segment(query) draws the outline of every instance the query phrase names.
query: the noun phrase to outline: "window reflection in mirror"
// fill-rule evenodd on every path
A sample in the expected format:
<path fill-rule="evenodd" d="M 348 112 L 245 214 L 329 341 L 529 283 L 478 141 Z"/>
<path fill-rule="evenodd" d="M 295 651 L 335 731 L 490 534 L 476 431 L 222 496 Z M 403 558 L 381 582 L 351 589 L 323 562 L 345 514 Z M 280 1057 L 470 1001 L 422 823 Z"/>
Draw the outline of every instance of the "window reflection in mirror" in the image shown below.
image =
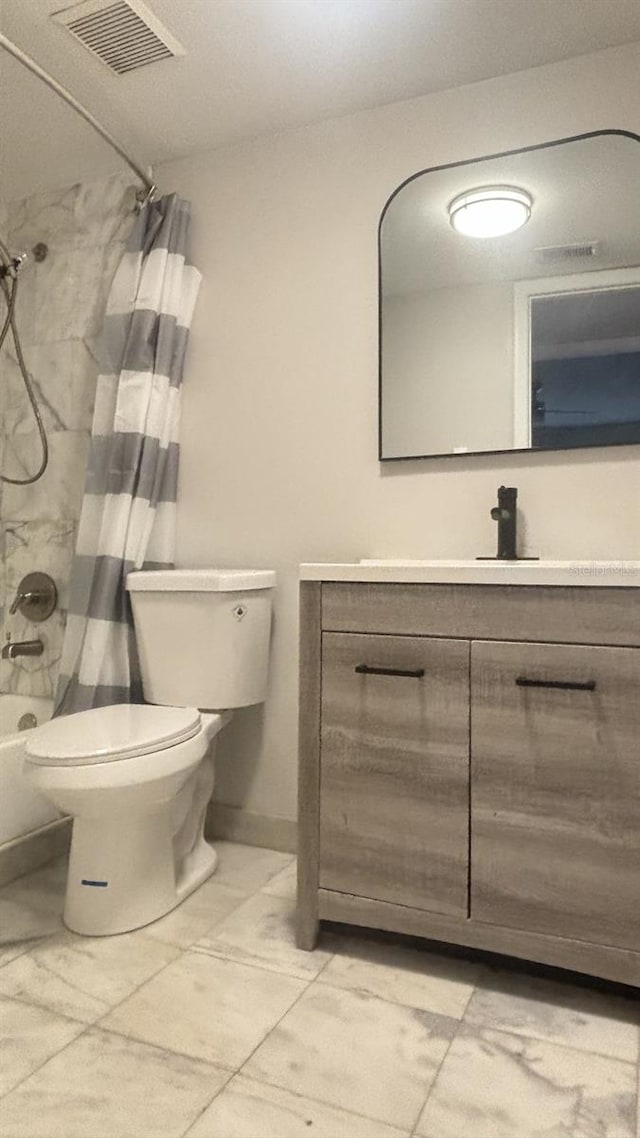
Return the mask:
<path fill-rule="evenodd" d="M 380 455 L 382 459 L 499 451 L 640 443 L 640 138 L 619 132 L 603 132 L 555 144 L 424 172 L 408 180 L 389 200 L 380 225 Z M 468 232 L 501 224 L 494 204 L 489 220 L 464 217 L 458 229 L 460 196 L 479 187 L 502 193 L 513 216 L 514 196 L 520 194 L 524 222 L 516 229 L 493 236 L 470 236 Z"/>
<path fill-rule="evenodd" d="M 530 312 L 531 351 L 531 446 L 538 448 L 611 445 L 637 442 L 640 438 L 640 287 L 630 287 L 532 297 Z"/>

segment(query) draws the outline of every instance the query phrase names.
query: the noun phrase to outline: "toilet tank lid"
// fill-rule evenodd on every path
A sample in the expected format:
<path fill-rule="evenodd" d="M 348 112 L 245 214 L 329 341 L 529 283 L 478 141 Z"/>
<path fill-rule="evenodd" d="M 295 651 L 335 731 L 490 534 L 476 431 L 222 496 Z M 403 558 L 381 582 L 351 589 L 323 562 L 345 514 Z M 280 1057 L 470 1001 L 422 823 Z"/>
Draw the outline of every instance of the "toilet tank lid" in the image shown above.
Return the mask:
<path fill-rule="evenodd" d="M 129 591 L 170 592 L 176 591 L 193 592 L 226 592 L 270 589 L 275 586 L 276 574 L 271 570 L 233 569 L 164 569 L 131 571 L 126 578 L 126 587 Z"/>

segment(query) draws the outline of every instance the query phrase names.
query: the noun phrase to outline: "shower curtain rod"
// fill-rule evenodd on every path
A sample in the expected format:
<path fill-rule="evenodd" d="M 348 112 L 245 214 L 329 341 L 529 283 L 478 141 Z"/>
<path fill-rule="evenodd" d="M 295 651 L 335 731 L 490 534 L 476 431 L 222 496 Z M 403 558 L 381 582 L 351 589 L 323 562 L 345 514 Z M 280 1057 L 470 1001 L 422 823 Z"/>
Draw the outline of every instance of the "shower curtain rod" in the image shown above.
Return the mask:
<path fill-rule="evenodd" d="M 4 35 L 0 32 L 0 46 L 4 49 L 48 86 L 93 127 L 96 131 L 120 156 L 134 172 L 143 184 L 145 191 L 138 199 L 143 204 L 152 199 L 156 190 L 156 185 L 144 171 L 128 154 L 107 130 L 71 93 L 49 74 L 45 70 Z"/>

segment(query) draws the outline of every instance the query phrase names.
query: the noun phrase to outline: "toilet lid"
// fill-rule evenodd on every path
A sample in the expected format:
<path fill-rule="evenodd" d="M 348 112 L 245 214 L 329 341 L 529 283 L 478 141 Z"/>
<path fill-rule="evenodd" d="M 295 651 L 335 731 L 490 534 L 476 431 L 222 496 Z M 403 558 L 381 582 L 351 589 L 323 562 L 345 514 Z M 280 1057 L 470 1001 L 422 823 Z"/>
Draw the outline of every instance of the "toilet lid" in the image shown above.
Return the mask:
<path fill-rule="evenodd" d="M 174 746 L 195 736 L 200 731 L 200 712 L 196 709 L 130 704 L 121 704 L 80 712 L 52 720 L 30 732 L 25 750 L 31 760 L 45 764 L 78 764 L 101 763 L 133 757 Z"/>

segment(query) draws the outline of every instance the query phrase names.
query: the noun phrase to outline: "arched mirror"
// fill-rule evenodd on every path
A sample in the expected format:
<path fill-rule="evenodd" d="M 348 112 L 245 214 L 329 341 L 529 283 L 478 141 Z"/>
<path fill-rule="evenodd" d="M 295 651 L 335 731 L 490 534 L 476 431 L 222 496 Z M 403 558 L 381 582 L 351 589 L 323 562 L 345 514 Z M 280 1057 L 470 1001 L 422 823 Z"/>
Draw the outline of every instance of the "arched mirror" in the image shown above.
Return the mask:
<path fill-rule="evenodd" d="M 622 131 L 602 131 L 499 155 L 426 170 L 411 177 L 396 190 L 385 207 L 380 224 L 380 460 L 536 449 L 547 450 L 640 443 L 640 136 Z"/>

